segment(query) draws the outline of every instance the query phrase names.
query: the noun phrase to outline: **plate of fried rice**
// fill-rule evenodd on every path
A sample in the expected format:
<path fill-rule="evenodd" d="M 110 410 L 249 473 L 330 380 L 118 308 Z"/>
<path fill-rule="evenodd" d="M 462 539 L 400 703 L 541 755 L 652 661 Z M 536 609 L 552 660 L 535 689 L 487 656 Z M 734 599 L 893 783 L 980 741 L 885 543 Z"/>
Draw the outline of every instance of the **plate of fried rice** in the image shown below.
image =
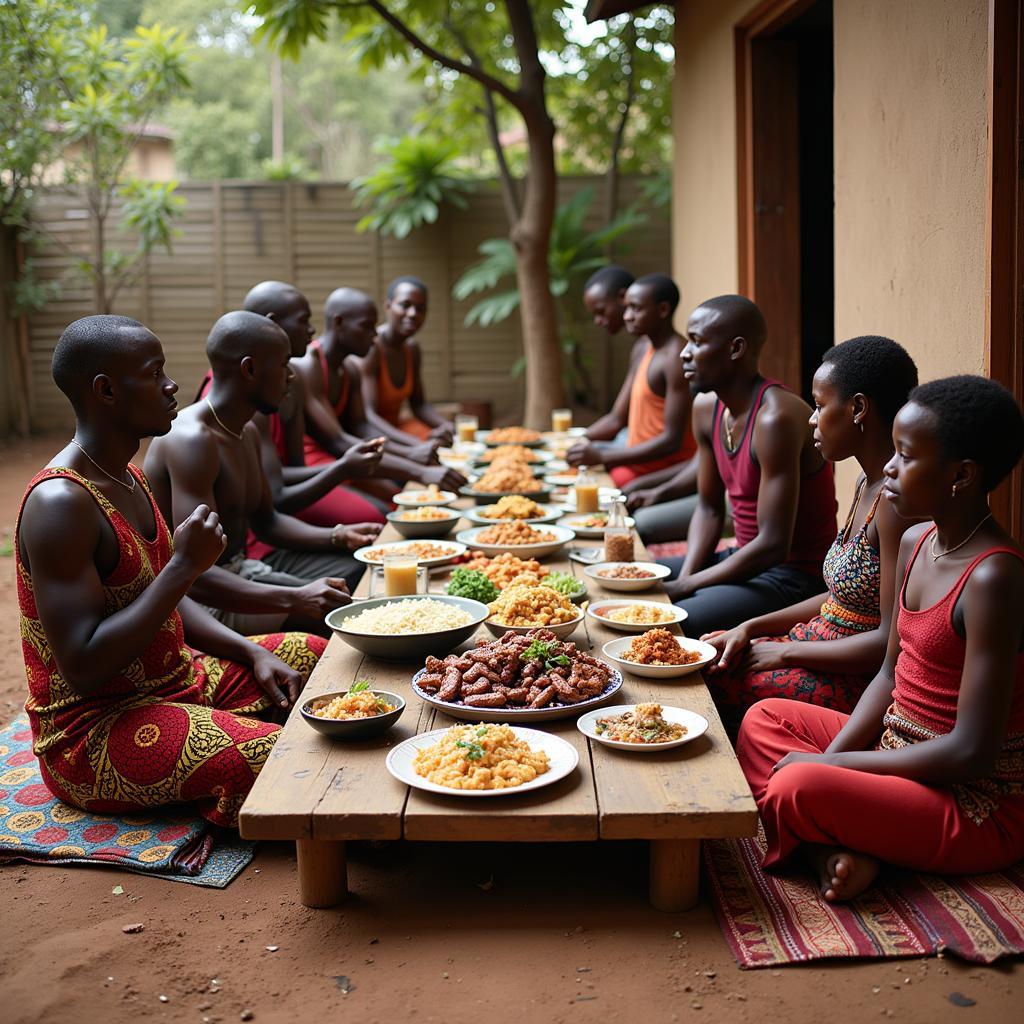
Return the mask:
<path fill-rule="evenodd" d="M 483 797 L 522 793 L 553 784 L 571 774 L 577 768 L 579 757 L 576 748 L 560 737 L 534 729 L 489 722 L 477 722 L 433 730 L 410 738 L 390 749 L 386 761 L 387 770 L 399 781 L 414 788 L 448 796 Z"/>
<path fill-rule="evenodd" d="M 631 705 L 623 705 L 592 711 L 577 719 L 577 728 L 587 738 L 617 749 L 639 752 L 651 752 L 669 749 L 683 745 L 703 735 L 709 724 L 707 720 L 694 712 L 675 707 L 666 707 L 653 702 Z"/>
<path fill-rule="evenodd" d="M 718 653 L 711 644 L 675 634 L 664 628 L 653 628 L 639 635 L 609 641 L 603 645 L 602 653 L 623 670 L 637 676 L 652 678 L 676 678 L 696 672 L 713 661 Z"/>

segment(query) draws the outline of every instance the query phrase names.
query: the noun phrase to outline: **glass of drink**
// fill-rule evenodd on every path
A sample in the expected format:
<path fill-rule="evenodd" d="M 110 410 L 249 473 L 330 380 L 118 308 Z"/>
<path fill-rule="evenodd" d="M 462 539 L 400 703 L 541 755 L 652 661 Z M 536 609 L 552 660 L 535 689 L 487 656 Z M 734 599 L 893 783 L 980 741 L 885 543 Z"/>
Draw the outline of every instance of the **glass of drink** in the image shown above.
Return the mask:
<path fill-rule="evenodd" d="M 551 417 L 551 428 L 553 433 L 562 434 L 566 434 L 571 429 L 573 417 L 572 410 L 568 408 L 558 408 L 552 410 Z"/>
<path fill-rule="evenodd" d="M 411 556 L 397 554 L 385 556 L 382 564 L 383 587 L 383 596 L 394 597 L 427 593 L 427 569 L 418 565 L 417 560 Z"/>
<path fill-rule="evenodd" d="M 468 444 L 473 443 L 476 439 L 476 434 L 479 427 L 479 421 L 477 416 L 466 414 L 459 414 L 455 416 L 455 424 L 459 441 Z"/>
<path fill-rule="evenodd" d="M 589 514 L 596 513 L 599 509 L 599 489 L 597 481 L 587 472 L 587 467 L 581 465 L 574 487 L 577 512 Z"/>

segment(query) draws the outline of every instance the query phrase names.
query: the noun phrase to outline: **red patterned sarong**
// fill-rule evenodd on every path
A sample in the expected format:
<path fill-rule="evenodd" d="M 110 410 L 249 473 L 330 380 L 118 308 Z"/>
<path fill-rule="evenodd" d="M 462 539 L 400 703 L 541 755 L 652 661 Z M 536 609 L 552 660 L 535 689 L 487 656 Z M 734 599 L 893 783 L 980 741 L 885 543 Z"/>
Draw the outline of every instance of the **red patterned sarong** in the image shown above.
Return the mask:
<path fill-rule="evenodd" d="M 83 697 L 63 679 L 37 613 L 32 578 L 21 559 L 18 541 L 14 541 L 23 651 L 30 694 L 26 705 L 42 776 L 48 788 L 63 801 L 85 810 L 102 813 L 125 813 L 172 803 L 195 801 L 201 813 L 215 825 L 234 826 L 239 810 L 276 741 L 280 726 L 251 717 L 272 705 L 248 667 L 193 651 L 185 644 L 182 619 L 175 610 L 146 650 L 94 693 Z M 147 541 L 89 481 L 68 468 L 53 468 L 35 475 L 24 497 L 41 482 L 58 476 L 86 487 L 106 517 L 118 541 L 119 561 L 103 582 L 107 615 L 116 613 L 137 598 L 169 561 L 172 550 L 171 537 L 140 469 L 129 468 L 145 489 L 157 524 L 154 538 Z M 253 639 L 307 677 L 326 646 L 321 637 L 279 633 Z"/>

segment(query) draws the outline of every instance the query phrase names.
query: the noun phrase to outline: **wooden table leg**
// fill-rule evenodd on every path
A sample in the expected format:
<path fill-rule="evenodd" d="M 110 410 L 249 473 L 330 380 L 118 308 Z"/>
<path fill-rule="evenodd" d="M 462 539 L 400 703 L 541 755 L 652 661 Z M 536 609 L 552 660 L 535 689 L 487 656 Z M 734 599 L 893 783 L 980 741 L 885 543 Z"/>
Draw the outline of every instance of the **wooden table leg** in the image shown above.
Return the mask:
<path fill-rule="evenodd" d="M 300 900 L 306 907 L 319 908 L 331 907 L 344 901 L 347 896 L 347 875 L 345 841 L 307 840 L 296 840 Z"/>
<path fill-rule="evenodd" d="M 676 912 L 690 909 L 697 904 L 699 888 L 700 839 L 681 839 L 677 840 L 650 840 L 650 872 L 649 893 L 650 903 L 655 909 L 666 912 Z"/>

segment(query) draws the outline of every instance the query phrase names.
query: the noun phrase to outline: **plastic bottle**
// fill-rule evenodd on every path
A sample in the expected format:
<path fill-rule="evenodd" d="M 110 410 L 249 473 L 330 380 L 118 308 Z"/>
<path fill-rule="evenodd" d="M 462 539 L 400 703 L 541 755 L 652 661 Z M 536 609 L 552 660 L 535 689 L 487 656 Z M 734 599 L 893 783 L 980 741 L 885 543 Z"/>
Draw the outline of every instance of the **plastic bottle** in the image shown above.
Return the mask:
<path fill-rule="evenodd" d="M 634 542 L 633 531 L 627 524 L 625 498 L 618 497 L 613 500 L 604 533 L 605 543 L 605 560 L 612 562 L 632 562 L 634 558 Z"/>

